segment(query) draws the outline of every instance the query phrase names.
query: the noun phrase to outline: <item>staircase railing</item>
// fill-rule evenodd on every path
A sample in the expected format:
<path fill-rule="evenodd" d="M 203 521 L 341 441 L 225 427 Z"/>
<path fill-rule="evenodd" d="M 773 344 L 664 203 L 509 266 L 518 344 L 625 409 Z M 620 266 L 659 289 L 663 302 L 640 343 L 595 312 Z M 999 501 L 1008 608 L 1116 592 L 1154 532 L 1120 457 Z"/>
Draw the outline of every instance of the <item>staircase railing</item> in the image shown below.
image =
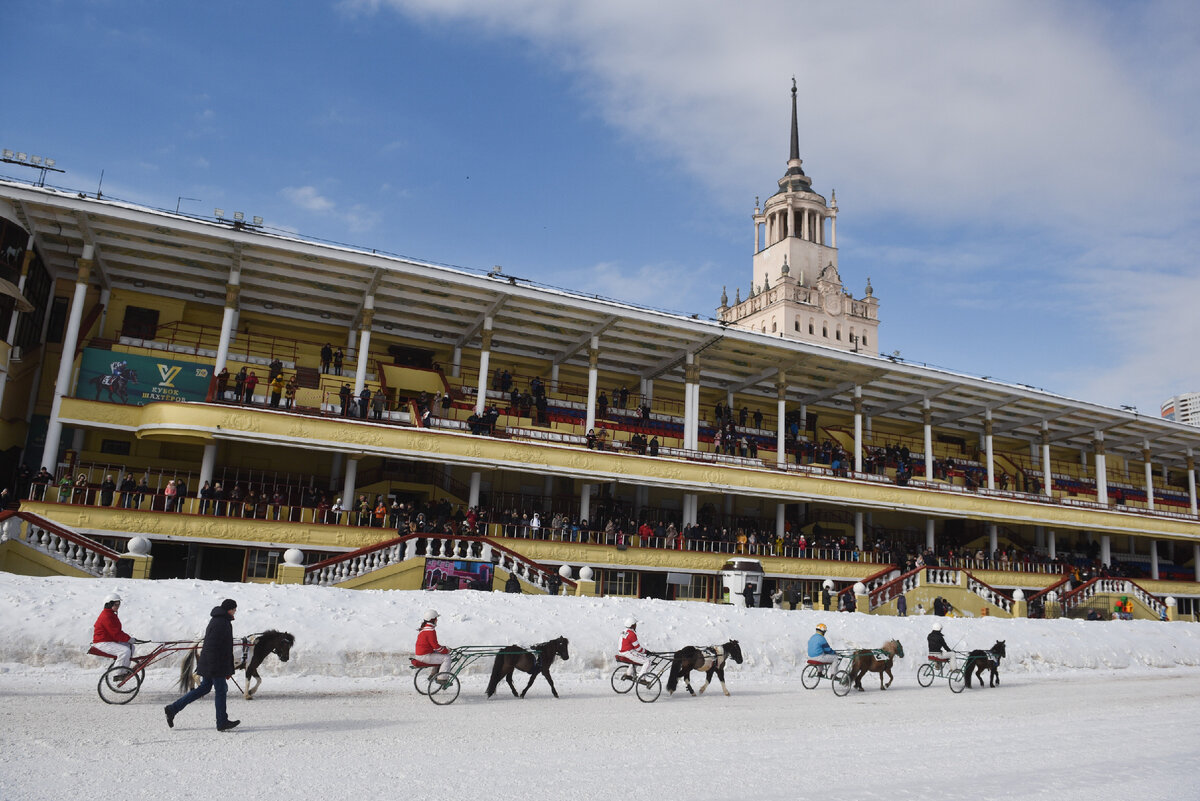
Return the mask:
<path fill-rule="evenodd" d="M 0 542 L 11 540 L 20 542 L 50 557 L 97 577 L 113 577 L 120 554 L 95 541 L 32 513 L 8 510 L 0 512 Z"/>

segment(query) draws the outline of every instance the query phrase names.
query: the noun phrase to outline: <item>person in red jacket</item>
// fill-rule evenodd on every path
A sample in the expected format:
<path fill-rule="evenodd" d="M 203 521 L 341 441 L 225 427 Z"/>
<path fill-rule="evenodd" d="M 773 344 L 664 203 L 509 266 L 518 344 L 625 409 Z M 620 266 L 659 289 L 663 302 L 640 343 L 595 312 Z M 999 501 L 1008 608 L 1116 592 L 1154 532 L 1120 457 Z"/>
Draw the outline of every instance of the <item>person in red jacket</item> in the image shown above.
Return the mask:
<path fill-rule="evenodd" d="M 451 662 L 450 649 L 439 644 L 436 631 L 438 615 L 437 610 L 429 609 L 424 614 L 424 618 L 417 637 L 415 651 L 417 661 L 436 668 L 435 673 L 449 670 Z"/>
<path fill-rule="evenodd" d="M 118 615 L 121 599 L 119 595 L 111 594 L 105 598 L 104 607 L 95 622 L 94 627 L 93 648 L 111 656 L 116 660 L 115 664 L 128 669 L 134 653 L 134 643 L 129 635 L 124 632 Z"/>
<path fill-rule="evenodd" d="M 626 673 L 626 678 L 632 680 L 644 674 L 649 657 L 646 651 L 639 641 L 636 630 L 637 620 L 631 617 L 624 621 L 625 628 L 621 636 L 617 660 L 631 664 Z"/>

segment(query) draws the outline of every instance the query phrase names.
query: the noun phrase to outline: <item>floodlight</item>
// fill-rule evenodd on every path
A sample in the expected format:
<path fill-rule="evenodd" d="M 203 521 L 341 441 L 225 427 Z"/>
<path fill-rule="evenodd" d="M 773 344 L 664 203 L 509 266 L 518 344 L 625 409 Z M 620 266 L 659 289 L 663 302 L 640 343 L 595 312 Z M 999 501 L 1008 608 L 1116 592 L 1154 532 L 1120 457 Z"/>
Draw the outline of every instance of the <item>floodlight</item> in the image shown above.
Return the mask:
<path fill-rule="evenodd" d="M 32 164 L 40 166 L 43 160 L 41 156 L 33 155 L 29 158 Z"/>
<path fill-rule="evenodd" d="M 2 152 L 4 159 L 12 159 L 14 155 L 13 150 L 5 148 Z"/>
<path fill-rule="evenodd" d="M 27 158 L 27 154 L 23 152 L 17 152 L 15 155 L 16 160 L 24 162 Z"/>
<path fill-rule="evenodd" d="M 45 166 L 52 168 L 56 166 L 56 160 L 48 157 L 45 161 Z"/>
<path fill-rule="evenodd" d="M 260 216 L 253 216 L 253 224 L 262 226 L 263 222 L 263 218 Z"/>
<path fill-rule="evenodd" d="M 214 216 L 218 219 L 224 219 L 224 210 L 217 207 L 214 211 Z"/>
<path fill-rule="evenodd" d="M 235 220 L 240 221 L 244 221 L 244 216 L 243 212 L 239 211 L 235 211 L 233 216 Z"/>

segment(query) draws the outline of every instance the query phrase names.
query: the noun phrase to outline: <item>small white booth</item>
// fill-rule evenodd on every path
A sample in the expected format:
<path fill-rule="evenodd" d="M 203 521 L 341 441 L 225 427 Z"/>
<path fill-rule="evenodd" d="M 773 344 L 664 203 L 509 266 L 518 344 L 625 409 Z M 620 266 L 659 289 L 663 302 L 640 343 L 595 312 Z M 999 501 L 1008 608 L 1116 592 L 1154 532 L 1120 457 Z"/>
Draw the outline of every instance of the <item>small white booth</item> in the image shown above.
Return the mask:
<path fill-rule="evenodd" d="M 736 606 L 747 606 L 747 597 L 746 588 L 750 588 L 749 600 L 751 606 L 758 607 L 761 603 L 764 579 L 764 570 L 760 562 L 754 559 L 734 558 L 726 562 L 720 572 L 723 584 L 723 601 Z"/>

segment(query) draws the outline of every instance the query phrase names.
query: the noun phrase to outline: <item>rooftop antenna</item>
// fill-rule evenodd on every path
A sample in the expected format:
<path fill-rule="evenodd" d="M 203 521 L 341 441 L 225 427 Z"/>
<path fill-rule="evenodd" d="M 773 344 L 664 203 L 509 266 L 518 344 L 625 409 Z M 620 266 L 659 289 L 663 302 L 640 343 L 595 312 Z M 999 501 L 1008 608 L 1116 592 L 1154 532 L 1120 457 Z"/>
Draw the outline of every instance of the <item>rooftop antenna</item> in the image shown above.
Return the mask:
<path fill-rule="evenodd" d="M 97 199 L 101 199 L 102 195 L 101 189 L 104 175 L 104 171 L 102 168 L 101 174 L 98 185 L 96 195 Z"/>

